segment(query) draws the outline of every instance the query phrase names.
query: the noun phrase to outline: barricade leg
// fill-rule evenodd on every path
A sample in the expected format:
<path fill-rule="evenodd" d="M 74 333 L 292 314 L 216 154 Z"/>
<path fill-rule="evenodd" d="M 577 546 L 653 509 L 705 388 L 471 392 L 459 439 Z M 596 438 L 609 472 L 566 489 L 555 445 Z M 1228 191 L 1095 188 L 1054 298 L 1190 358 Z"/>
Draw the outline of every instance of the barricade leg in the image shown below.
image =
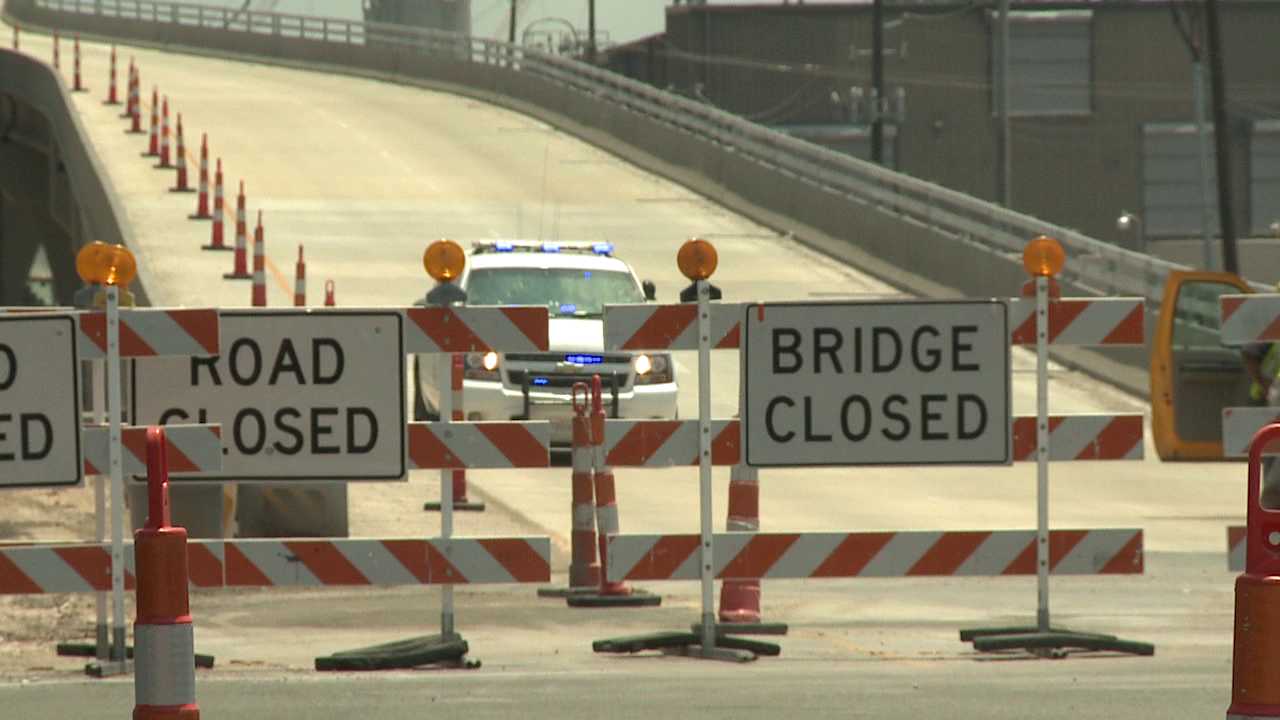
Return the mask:
<path fill-rule="evenodd" d="M 603 407 L 601 377 L 593 375 L 591 427 L 593 485 L 595 496 L 597 531 L 600 562 L 600 583 L 598 593 L 571 594 L 565 599 L 570 607 L 636 607 L 661 605 L 661 596 L 633 588 L 623 582 L 610 582 L 607 577 L 608 558 L 607 553 L 607 537 L 620 532 L 620 528 L 613 471 L 605 462 L 604 432 L 606 415 Z"/>

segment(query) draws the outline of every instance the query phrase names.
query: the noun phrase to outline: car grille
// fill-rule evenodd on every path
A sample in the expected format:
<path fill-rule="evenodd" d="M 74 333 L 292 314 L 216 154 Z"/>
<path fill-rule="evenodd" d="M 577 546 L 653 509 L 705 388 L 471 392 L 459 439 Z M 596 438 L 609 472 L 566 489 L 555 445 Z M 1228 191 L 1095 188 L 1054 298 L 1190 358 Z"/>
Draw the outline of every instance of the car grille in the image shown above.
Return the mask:
<path fill-rule="evenodd" d="M 527 378 L 530 389 L 547 388 L 571 388 L 577 383 L 590 383 L 591 376 L 598 373 L 585 369 L 578 373 L 546 372 L 515 370 L 507 370 L 507 376 L 511 385 L 518 387 L 524 387 Z M 605 387 L 609 387 L 609 382 L 611 375 L 620 389 L 626 385 L 627 377 L 626 373 L 617 373 L 599 372 Z M 543 378 L 547 382 L 537 382 Z"/>

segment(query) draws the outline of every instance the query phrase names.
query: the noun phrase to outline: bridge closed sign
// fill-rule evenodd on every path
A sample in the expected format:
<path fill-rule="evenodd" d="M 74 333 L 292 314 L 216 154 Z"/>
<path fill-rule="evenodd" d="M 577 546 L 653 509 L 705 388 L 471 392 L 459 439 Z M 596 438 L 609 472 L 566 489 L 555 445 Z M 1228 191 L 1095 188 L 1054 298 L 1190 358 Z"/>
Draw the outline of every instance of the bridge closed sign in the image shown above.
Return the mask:
<path fill-rule="evenodd" d="M 754 466 L 822 466 L 924 464 L 1008 464 L 1011 460 L 1009 335 L 1006 305 L 998 301 L 896 301 L 882 302 L 747 304 L 742 327 L 742 402 L 747 464 Z"/>
<path fill-rule="evenodd" d="M 394 311 L 225 311 L 221 312 L 221 355 L 210 358 L 148 358 L 135 361 L 133 407 L 139 423 L 222 423 L 223 472 L 189 477 L 202 480 L 396 480 L 406 478 L 406 411 L 401 313 Z"/>
<path fill-rule="evenodd" d="M 79 484 L 83 477 L 83 463 L 81 454 L 77 344 L 77 332 L 74 318 L 68 315 L 43 315 L 38 317 L 0 316 L 0 488 L 66 486 Z"/>

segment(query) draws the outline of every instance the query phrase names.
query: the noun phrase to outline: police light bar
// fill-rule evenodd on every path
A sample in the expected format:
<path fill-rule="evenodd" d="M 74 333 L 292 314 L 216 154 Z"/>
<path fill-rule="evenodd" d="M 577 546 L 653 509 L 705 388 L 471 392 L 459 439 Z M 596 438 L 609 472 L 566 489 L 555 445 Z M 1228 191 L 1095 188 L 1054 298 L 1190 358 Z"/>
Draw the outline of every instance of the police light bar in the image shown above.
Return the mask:
<path fill-rule="evenodd" d="M 507 240 L 484 240 L 472 242 L 473 253 L 503 252 L 579 253 L 584 254 L 588 253 L 603 256 L 612 256 L 615 246 L 609 242 L 563 242 Z"/>

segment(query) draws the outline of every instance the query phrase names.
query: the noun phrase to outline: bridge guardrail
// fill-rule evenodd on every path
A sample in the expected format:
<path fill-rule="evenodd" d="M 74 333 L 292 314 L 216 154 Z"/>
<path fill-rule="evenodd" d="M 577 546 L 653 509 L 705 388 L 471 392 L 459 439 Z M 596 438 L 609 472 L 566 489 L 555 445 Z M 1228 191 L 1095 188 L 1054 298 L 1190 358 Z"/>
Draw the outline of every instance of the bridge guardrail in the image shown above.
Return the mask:
<path fill-rule="evenodd" d="M 391 47 L 457 60 L 503 66 L 514 72 L 535 74 L 693 134 L 817 186 L 976 244 L 1013 261 L 1029 239 L 1045 233 L 1058 239 L 1079 262 L 1073 262 L 1062 279 L 1099 294 L 1135 294 L 1159 305 L 1167 273 L 1187 267 L 1132 251 L 963 193 L 869 163 L 768 128 L 719 109 L 571 59 L 499 41 L 422 28 L 303 15 L 223 8 L 157 0 L 28 0 L 44 10 L 81 13 L 336 43 Z"/>

